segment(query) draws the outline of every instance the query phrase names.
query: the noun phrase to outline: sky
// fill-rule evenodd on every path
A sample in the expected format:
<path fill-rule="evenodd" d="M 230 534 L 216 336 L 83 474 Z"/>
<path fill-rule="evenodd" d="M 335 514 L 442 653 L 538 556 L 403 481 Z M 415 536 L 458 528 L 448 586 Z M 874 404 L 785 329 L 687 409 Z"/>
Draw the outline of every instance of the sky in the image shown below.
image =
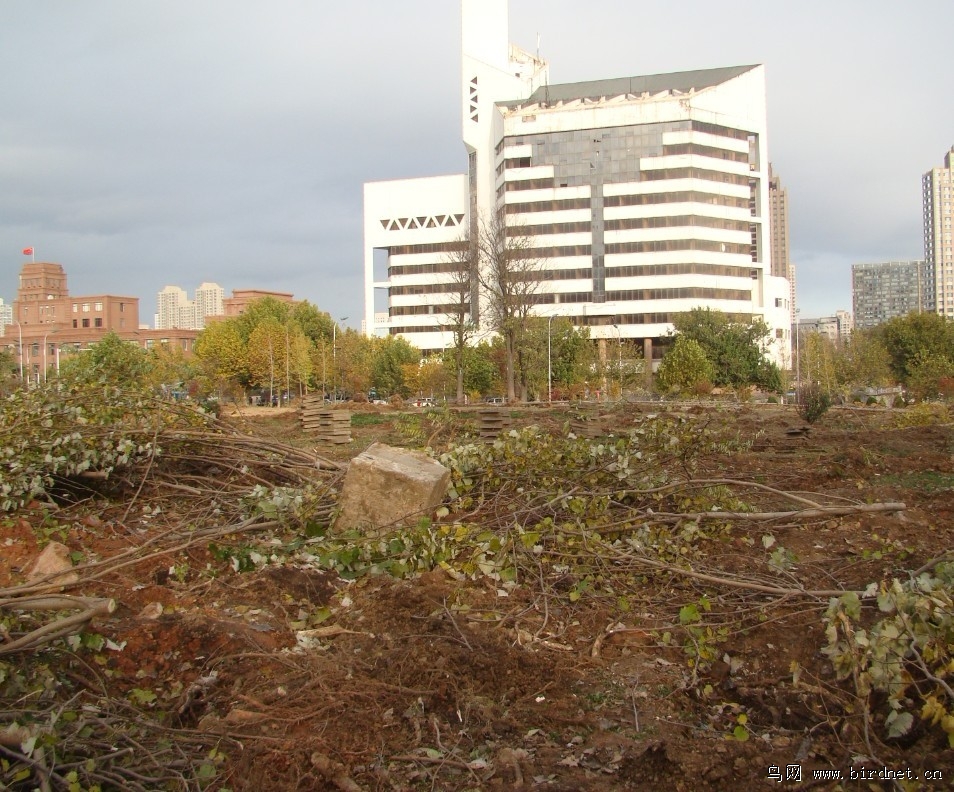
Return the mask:
<path fill-rule="evenodd" d="M 25 247 L 34 247 L 36 260 L 62 264 L 72 296 L 103 294 L 140 297 L 140 321 L 152 324 L 158 290 L 173 284 L 192 294 L 201 283 L 289 292 L 357 328 L 363 315 L 362 184 L 367 181 L 465 172 L 467 163 L 460 135 L 460 4 L 455 0 L 353 0 L 349 3 L 305 0 L 0 0 L 0 298 L 12 303 Z M 792 259 L 797 267 L 797 300 L 803 318 L 851 309 L 850 271 L 852 263 L 923 258 L 921 179 L 954 144 L 950 31 L 954 10 L 952 0 L 801 0 L 797 3 L 760 0 L 510 0 L 510 41 L 549 60 L 554 83 L 761 63 L 766 66 L 769 158 L 789 195 Z"/>

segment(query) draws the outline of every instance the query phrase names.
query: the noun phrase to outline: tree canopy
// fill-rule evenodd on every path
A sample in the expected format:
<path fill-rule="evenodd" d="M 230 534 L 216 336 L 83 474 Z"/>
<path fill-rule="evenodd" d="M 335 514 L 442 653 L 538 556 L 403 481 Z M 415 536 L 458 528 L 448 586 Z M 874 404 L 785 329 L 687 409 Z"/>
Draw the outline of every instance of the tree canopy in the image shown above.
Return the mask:
<path fill-rule="evenodd" d="M 720 387 L 738 387 L 754 385 L 767 390 L 780 391 L 782 387 L 781 373 L 777 365 L 765 356 L 772 341 L 770 328 L 762 318 L 756 317 L 748 322 L 736 321 L 724 313 L 706 308 L 697 308 L 689 312 L 677 315 L 673 322 L 675 333 L 697 342 L 713 368 L 712 383 Z"/>

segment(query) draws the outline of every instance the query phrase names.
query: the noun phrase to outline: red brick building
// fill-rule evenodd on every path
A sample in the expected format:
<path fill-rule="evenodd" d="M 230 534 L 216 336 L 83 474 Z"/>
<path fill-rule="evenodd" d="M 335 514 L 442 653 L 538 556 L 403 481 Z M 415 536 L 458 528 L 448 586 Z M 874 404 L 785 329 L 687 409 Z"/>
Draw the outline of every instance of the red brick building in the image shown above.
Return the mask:
<path fill-rule="evenodd" d="M 139 326 L 139 298 L 106 294 L 70 297 L 67 283 L 67 275 L 60 264 L 45 262 L 29 262 L 21 268 L 17 296 L 12 305 L 13 324 L 5 326 L 1 346 L 12 351 L 17 365 L 25 378 L 37 381 L 45 376 L 46 370 L 58 368 L 61 357 L 88 347 L 110 332 L 145 349 L 161 344 L 173 344 L 181 347 L 186 354 L 190 355 L 198 330 L 153 330 Z"/>

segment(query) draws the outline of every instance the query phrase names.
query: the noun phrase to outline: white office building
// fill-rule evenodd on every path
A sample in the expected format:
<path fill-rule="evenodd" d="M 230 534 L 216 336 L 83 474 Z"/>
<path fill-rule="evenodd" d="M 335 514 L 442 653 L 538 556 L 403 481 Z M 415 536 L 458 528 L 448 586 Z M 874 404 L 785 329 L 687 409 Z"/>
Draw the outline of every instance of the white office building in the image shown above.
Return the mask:
<path fill-rule="evenodd" d="M 365 184 L 364 197 L 365 326 L 369 335 L 383 329 L 429 351 L 450 345 L 447 315 L 453 257 L 477 223 L 502 215 L 513 234 L 531 240 L 533 256 L 539 262 L 541 286 L 535 297 L 535 314 L 568 316 L 578 326 L 589 326 L 592 338 L 635 339 L 648 357 L 659 358 L 675 314 L 706 306 L 743 320 L 762 316 L 774 332 L 773 358 L 782 365 L 790 359 L 790 289 L 788 280 L 772 275 L 769 227 L 769 183 L 764 69 L 757 65 L 550 85 L 546 62 L 508 43 L 507 0 L 462 0 L 462 132 L 468 159 L 467 174 Z M 387 295 L 388 320 L 383 324 L 375 317 L 375 294 Z M 487 330 L 485 305 L 473 298 L 472 317 Z"/>

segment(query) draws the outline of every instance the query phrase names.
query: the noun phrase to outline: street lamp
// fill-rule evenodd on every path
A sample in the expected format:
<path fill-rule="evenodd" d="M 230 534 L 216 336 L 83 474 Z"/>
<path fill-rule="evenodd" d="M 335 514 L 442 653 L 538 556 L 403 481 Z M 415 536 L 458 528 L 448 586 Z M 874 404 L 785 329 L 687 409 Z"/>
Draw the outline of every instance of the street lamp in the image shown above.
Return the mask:
<path fill-rule="evenodd" d="M 337 322 L 333 322 L 333 363 L 332 370 L 333 398 L 334 403 L 338 402 L 337 395 L 337 382 L 336 375 L 337 377 L 336 356 L 336 336 Z M 345 316 L 338 320 L 342 322 L 346 321 L 349 317 Z"/>
<path fill-rule="evenodd" d="M 547 346 L 548 368 L 548 403 L 552 405 L 552 372 L 551 349 L 551 323 L 554 317 L 553 315 L 548 316 L 547 329 Z"/>

